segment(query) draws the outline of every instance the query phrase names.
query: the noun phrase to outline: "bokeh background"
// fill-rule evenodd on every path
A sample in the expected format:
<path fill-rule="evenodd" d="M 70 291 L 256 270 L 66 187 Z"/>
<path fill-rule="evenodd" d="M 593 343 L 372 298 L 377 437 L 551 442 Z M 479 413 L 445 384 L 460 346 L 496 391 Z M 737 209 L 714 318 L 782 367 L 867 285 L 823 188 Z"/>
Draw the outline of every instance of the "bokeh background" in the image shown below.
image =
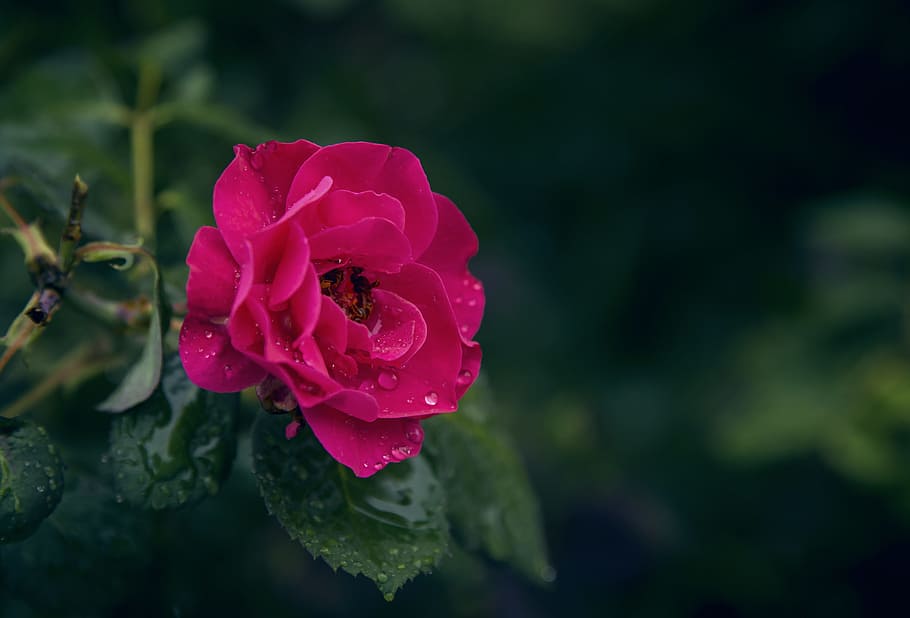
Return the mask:
<path fill-rule="evenodd" d="M 128 133 L 104 120 L 110 104 L 136 101 L 136 67 L 151 60 L 164 70 L 159 100 L 172 105 L 174 120 L 156 133 L 155 187 L 162 207 L 160 255 L 175 286 L 195 226 L 210 222 L 210 189 L 238 141 L 306 138 L 322 143 L 360 139 L 406 146 L 420 156 L 434 189 L 455 199 L 482 240 L 472 268 L 484 280 L 489 300 L 480 339 L 498 421 L 514 435 L 539 496 L 557 580 L 541 588 L 501 565 L 459 553 L 386 604 L 370 582 L 334 573 L 290 540 L 265 510 L 243 462 L 221 495 L 173 518 L 154 541 L 154 558 L 115 587 L 101 584 L 76 606 L 80 615 L 269 616 L 411 615 L 466 616 L 878 616 L 910 613 L 905 581 L 910 569 L 910 321 L 910 6 L 898 0 L 855 1 L 475 0 L 291 0 L 236 3 L 210 0 L 0 2 L 0 165 L 45 179 L 63 198 L 75 170 L 93 185 L 87 229 L 98 236 L 122 237 L 130 231 Z M 21 308 L 30 288 L 16 248 L 9 239 L 0 246 L 3 328 Z M 53 433 L 89 435 L 100 423 L 89 409 L 59 411 L 63 394 L 42 405 Z M 81 324 L 61 311 L 55 340 L 44 336 L 33 366 Z M 22 367 L 13 378 L 0 377 L 0 397 L 10 399 L 28 378 Z M 22 601 L 4 598 L 2 615 L 33 616 Z M 23 210 L 38 215 L 47 204 L 23 194 Z M 65 569 L 38 587 L 47 591 L 65 587 Z"/>

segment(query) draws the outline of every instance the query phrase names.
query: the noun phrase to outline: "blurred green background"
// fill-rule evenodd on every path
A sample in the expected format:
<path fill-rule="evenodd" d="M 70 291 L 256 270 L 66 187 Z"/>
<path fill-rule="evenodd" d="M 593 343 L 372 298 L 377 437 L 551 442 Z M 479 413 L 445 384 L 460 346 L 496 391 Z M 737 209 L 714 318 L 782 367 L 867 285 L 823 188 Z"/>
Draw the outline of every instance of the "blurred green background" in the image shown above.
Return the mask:
<path fill-rule="evenodd" d="M 129 238 L 131 222 L 128 134 L 109 121 L 114 105 L 136 100 L 136 66 L 153 61 L 164 71 L 160 99 L 173 116 L 156 134 L 155 186 L 162 209 L 159 252 L 172 286 L 181 286 L 182 261 L 196 226 L 210 222 L 210 192 L 236 141 L 307 138 L 322 143 L 362 139 L 404 146 L 420 155 L 433 187 L 459 203 L 481 239 L 472 269 L 485 282 L 489 305 L 479 337 L 498 419 L 515 437 L 539 495 L 557 580 L 548 588 L 536 586 L 503 566 L 459 553 L 385 603 L 370 582 L 341 575 L 312 560 L 265 512 L 242 453 L 224 492 L 161 526 L 148 563 L 117 566 L 117 586 L 100 581 L 73 610 L 81 615 L 274 616 L 411 615 L 466 616 L 870 616 L 907 614 L 906 577 L 910 570 L 910 322 L 910 7 L 902 1 L 672 2 L 661 0 L 293 0 L 234 3 L 209 0 L 22 2 L 0 1 L 0 174 L 17 174 L 55 191 L 12 194 L 23 211 L 54 224 L 76 170 L 93 186 L 85 230 L 96 237 Z M 79 314 L 61 312 L 26 366 L 0 378 L 0 398 L 8 402 L 81 326 Z M 0 245 L 0 328 L 19 312 L 31 288 L 16 247 L 9 238 Z M 104 432 L 105 419 L 58 396 L 36 414 L 55 438 Z M 43 595 L 67 587 L 65 567 L 56 577 L 30 584 Z M 32 616 L 24 602 L 0 598 L 1 615 Z"/>

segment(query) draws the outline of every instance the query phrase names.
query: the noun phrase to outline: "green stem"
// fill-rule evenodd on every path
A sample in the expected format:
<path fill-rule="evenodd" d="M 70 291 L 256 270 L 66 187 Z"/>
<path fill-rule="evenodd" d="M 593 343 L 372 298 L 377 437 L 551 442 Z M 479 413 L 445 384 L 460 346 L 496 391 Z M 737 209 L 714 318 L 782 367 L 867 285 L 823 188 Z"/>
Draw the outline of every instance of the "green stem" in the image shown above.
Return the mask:
<path fill-rule="evenodd" d="M 134 115 L 131 125 L 131 135 L 135 215 L 137 234 L 143 239 L 145 246 L 154 247 L 155 235 L 155 211 L 153 199 L 153 146 L 151 117 L 145 112 L 138 112 Z"/>
<path fill-rule="evenodd" d="M 152 107 L 156 99 L 161 80 L 161 73 L 157 66 L 150 64 L 140 66 L 136 108 L 131 121 L 131 140 L 135 215 L 137 232 L 148 247 L 154 248 L 155 238 L 154 174 L 153 139 L 154 126 Z"/>
<path fill-rule="evenodd" d="M 51 373 L 9 405 L 0 410 L 0 416 L 7 418 L 14 418 L 32 409 L 61 385 L 81 375 L 90 375 L 104 369 L 107 364 L 98 362 L 102 355 L 108 351 L 109 345 L 104 341 L 91 344 L 83 344 L 63 359 L 60 363 Z"/>

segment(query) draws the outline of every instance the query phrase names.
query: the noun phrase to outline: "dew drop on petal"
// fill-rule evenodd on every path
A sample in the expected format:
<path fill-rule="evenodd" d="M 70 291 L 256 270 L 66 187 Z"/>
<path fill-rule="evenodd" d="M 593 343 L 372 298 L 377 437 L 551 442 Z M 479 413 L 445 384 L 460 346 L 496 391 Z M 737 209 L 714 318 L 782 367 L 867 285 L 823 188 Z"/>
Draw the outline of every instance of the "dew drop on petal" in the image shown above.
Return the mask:
<path fill-rule="evenodd" d="M 378 373 L 377 382 L 380 387 L 386 390 L 394 390 L 398 384 L 398 375 L 394 370 L 388 369 L 384 369 Z"/>
<path fill-rule="evenodd" d="M 395 461 L 401 461 L 411 456 L 413 451 L 411 447 L 403 444 L 395 445 L 391 450 L 390 453 L 391 458 Z"/>
<path fill-rule="evenodd" d="M 467 301 L 467 306 L 470 307 L 475 307 L 477 304 L 477 300 L 476 298 L 472 298 Z"/>
<path fill-rule="evenodd" d="M 479 282 L 475 282 L 472 287 L 473 290 L 478 292 L 482 290 L 482 286 Z"/>
<path fill-rule="evenodd" d="M 469 383 L 472 380 L 473 376 L 472 372 L 468 370 L 462 370 L 459 374 L 455 382 L 460 385 L 464 385 Z"/>
<path fill-rule="evenodd" d="M 227 364 L 226 363 L 223 367 L 224 375 L 229 376 L 233 373 L 233 369 L 231 365 Z"/>
<path fill-rule="evenodd" d="M 463 298 L 462 296 L 458 296 L 454 298 L 454 303 L 457 304 L 462 304 L 463 300 Z"/>
<path fill-rule="evenodd" d="M 204 332 L 204 335 L 206 339 L 211 339 L 213 336 L 213 332 L 210 330 L 206 329 Z"/>
<path fill-rule="evenodd" d="M 424 400 L 427 405 L 434 406 L 438 403 L 439 399 L 438 394 L 434 391 L 430 391 L 425 395 Z"/>
<path fill-rule="evenodd" d="M 411 442 L 419 445 L 422 441 L 424 436 L 424 432 L 422 428 L 418 423 L 414 423 L 408 427 L 405 431 L 405 437 Z"/>

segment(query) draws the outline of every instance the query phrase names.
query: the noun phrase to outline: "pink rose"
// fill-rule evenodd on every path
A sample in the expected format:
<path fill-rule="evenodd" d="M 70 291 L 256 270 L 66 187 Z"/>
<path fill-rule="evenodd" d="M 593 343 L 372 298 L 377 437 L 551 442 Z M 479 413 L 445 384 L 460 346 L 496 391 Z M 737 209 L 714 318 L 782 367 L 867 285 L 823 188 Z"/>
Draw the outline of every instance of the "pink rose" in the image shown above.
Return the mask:
<path fill-rule="evenodd" d="M 197 232 L 186 260 L 190 268 L 187 290 L 188 312 L 180 336 L 180 356 L 188 376 L 199 388 L 230 393 L 258 384 L 259 397 L 272 407 L 295 413 L 286 433 L 291 439 L 304 419 L 327 451 L 361 477 L 372 475 L 389 463 L 417 455 L 424 439 L 420 419 L 453 410 L 478 373 L 482 350 L 472 338 L 479 327 L 485 301 L 482 285 L 467 269 L 467 261 L 477 252 L 477 238 L 458 208 L 448 199 L 432 192 L 419 160 L 407 150 L 371 143 L 342 143 L 324 147 L 302 140 L 291 143 L 270 142 L 254 148 L 235 146 L 235 157 L 214 186 L 213 207 L 217 228 L 203 227 Z"/>

